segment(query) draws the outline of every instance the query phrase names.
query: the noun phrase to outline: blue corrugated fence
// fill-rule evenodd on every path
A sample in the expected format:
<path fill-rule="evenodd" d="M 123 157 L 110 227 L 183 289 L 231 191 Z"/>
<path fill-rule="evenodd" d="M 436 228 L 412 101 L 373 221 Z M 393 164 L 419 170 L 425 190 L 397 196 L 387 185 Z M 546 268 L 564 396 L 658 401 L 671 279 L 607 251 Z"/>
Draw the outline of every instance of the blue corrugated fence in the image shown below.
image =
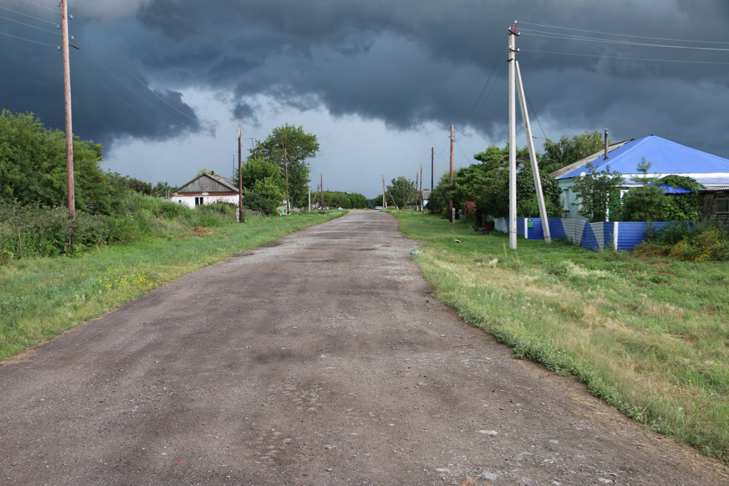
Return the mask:
<path fill-rule="evenodd" d="M 669 222 L 612 222 L 590 223 L 586 219 L 576 218 L 555 218 L 549 217 L 549 223 L 550 231 L 553 239 L 564 239 L 588 249 L 595 251 L 606 249 L 611 249 L 619 251 L 628 251 L 632 250 L 645 240 L 649 230 L 658 231 L 664 228 Z M 540 218 L 517 218 L 517 233 L 519 237 L 532 240 L 543 240 L 544 236 Z M 496 220 L 495 226 L 498 232 L 508 233 L 508 221 L 504 218 Z"/>

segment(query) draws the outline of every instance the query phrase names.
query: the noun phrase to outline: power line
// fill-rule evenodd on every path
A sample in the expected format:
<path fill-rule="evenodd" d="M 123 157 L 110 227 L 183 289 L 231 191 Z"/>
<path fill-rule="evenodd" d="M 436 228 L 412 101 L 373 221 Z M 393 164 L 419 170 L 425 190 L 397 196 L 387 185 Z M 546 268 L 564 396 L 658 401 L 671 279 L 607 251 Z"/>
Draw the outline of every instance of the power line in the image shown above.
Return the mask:
<path fill-rule="evenodd" d="M 196 117 L 184 112 L 168 102 L 167 100 L 154 90 L 150 88 L 146 82 L 138 78 L 131 73 L 127 73 L 127 76 L 140 84 L 146 89 L 142 90 L 149 95 L 154 97 L 165 106 L 179 115 L 183 116 L 196 123 L 199 121 Z M 121 79 L 121 77 L 110 68 L 94 60 L 91 57 L 85 56 L 83 58 L 101 70 L 105 71 L 107 75 L 113 79 L 118 84 L 135 96 L 139 93 L 130 87 Z M 149 107 L 153 105 L 146 103 Z"/>
<path fill-rule="evenodd" d="M 31 39 L 4 32 L 0 32 L 0 36 L 3 36 L 30 43 L 43 46 L 55 48 L 57 45 L 52 44 Z"/>
<path fill-rule="evenodd" d="M 43 32 L 50 33 L 57 36 L 58 32 L 56 30 L 52 30 L 47 28 L 31 24 L 23 22 L 13 18 L 0 15 L 0 19 L 15 23 L 26 27 L 38 30 Z"/>
<path fill-rule="evenodd" d="M 535 49 L 520 49 L 520 53 L 558 55 L 593 58 L 617 60 L 619 61 L 672 63 L 683 64 L 695 64 L 718 65 L 729 65 L 729 62 L 715 61 L 689 60 L 656 58 L 634 57 L 629 57 L 610 55 L 582 53 L 561 51 L 555 51 Z"/>
<path fill-rule="evenodd" d="M 474 117 L 481 102 L 485 94 L 487 100 L 490 93 L 490 88 L 494 79 L 496 75 L 496 71 L 492 71 L 489 76 L 487 80 L 484 84 L 475 101 L 473 107 L 472 112 L 470 118 Z"/>
<path fill-rule="evenodd" d="M 57 13 L 58 9 L 55 7 L 41 3 L 36 0 L 24 0 L 25 3 L 28 3 L 33 5 L 37 7 L 38 8 Z"/>
<path fill-rule="evenodd" d="M 521 31 L 534 36 L 555 39 L 580 41 L 585 42 L 612 44 L 640 47 L 663 48 L 706 51 L 721 52 L 729 52 L 729 48 L 678 45 L 676 44 L 660 44 L 613 39 L 598 38 L 562 33 L 547 32 L 538 30 L 529 29 Z"/>
<path fill-rule="evenodd" d="M 4 10 L 12 13 L 16 15 L 24 17 L 38 21 L 47 24 L 55 26 L 56 23 L 40 17 L 35 16 L 25 13 L 12 9 L 0 5 L 0 10 Z"/>
<path fill-rule="evenodd" d="M 524 24 L 551 29 L 569 30 L 578 32 L 619 37 L 623 37 L 639 39 L 664 41 L 697 43 L 712 44 L 718 44 L 729 45 L 729 41 L 697 40 L 699 39 L 684 39 L 664 37 L 643 36 L 621 33 L 615 33 L 562 26 L 531 22 L 520 21 L 520 24 Z"/>

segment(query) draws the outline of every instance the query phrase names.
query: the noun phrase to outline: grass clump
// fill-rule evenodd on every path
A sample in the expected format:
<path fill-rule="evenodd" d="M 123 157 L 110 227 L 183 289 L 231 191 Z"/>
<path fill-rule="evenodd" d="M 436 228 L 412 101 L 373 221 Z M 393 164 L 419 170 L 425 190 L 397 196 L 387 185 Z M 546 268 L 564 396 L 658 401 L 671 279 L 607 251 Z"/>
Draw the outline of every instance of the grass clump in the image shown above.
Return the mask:
<path fill-rule="evenodd" d="M 490 332 L 521 356 L 541 363 L 551 369 L 578 377 L 593 394 L 616 406 L 619 410 L 659 432 L 679 438 L 708 455 L 729 461 L 729 302 L 726 298 L 729 262 L 688 262 L 666 257 L 648 257 L 632 254 L 594 253 L 569 244 L 520 240 L 518 253 L 508 250 L 508 241 L 503 235 L 477 235 L 465 224 L 452 225 L 437 217 L 401 212 L 396 214 L 404 234 L 421 242 L 416 259 L 428 281 L 435 287 L 438 297 L 454 307 L 466 320 Z"/>

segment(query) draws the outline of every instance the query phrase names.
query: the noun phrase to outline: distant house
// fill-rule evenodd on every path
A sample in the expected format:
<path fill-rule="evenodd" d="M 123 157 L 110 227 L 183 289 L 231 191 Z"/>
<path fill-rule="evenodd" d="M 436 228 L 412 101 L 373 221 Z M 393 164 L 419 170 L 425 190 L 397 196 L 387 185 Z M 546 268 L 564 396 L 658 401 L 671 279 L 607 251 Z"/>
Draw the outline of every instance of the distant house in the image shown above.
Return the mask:
<path fill-rule="evenodd" d="M 705 187 L 705 194 L 729 189 L 729 160 L 653 135 L 642 138 L 619 142 L 609 146 L 607 159 L 602 151 L 552 173 L 553 177 L 558 181 L 561 192 L 561 203 L 564 217 L 579 217 L 581 206 L 579 198 L 573 190 L 574 185 L 578 178 L 587 174 L 589 163 L 598 171 L 610 171 L 622 174 L 623 180 L 620 196 L 632 188 L 645 186 L 645 179 L 660 178 L 670 175 L 684 176 L 693 178 Z M 667 186 L 664 190 L 671 191 Z M 640 167 L 644 169 L 642 173 Z"/>
<path fill-rule="evenodd" d="M 219 202 L 238 204 L 239 191 L 234 182 L 227 179 L 212 172 L 204 172 L 185 184 L 174 193 L 170 199 L 175 202 L 192 208 Z"/>

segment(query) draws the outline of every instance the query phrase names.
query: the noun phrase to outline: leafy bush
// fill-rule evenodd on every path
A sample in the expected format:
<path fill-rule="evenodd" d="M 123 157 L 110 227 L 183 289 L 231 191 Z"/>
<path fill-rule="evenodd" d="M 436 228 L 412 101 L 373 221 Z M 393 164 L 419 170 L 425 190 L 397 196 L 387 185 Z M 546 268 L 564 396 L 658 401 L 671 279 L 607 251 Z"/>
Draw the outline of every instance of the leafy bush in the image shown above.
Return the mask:
<path fill-rule="evenodd" d="M 253 190 L 246 193 L 247 206 L 254 210 L 260 211 L 268 216 L 276 213 L 277 208 L 281 206 L 284 195 L 276 179 L 272 177 L 267 177 L 262 179 L 257 180 L 254 185 Z"/>
<path fill-rule="evenodd" d="M 702 186 L 689 177 L 671 176 L 652 182 L 648 185 L 630 190 L 623 199 L 622 219 L 626 221 L 697 221 L 700 216 L 700 199 L 698 193 Z M 673 187 L 687 189 L 693 192 L 686 194 L 665 194 L 661 185 L 669 185 Z"/>
<path fill-rule="evenodd" d="M 635 250 L 640 254 L 668 256 L 687 261 L 729 261 L 729 234 L 717 226 L 683 223 L 676 223 L 668 226 L 663 230 L 652 235 L 649 235 L 649 239 Z"/>
<path fill-rule="evenodd" d="M 37 205 L 23 205 L 19 203 L 0 203 L 0 264 L 15 259 L 36 256 L 55 256 L 75 253 L 87 249 L 114 243 L 126 243 L 150 236 L 177 236 L 194 228 L 217 226 L 233 221 L 235 217 L 235 206 L 227 204 L 205 206 L 194 210 L 171 202 L 130 192 L 118 202 L 118 211 L 113 214 L 93 214 L 79 212 L 75 221 L 70 222 L 65 207 L 47 208 Z"/>

